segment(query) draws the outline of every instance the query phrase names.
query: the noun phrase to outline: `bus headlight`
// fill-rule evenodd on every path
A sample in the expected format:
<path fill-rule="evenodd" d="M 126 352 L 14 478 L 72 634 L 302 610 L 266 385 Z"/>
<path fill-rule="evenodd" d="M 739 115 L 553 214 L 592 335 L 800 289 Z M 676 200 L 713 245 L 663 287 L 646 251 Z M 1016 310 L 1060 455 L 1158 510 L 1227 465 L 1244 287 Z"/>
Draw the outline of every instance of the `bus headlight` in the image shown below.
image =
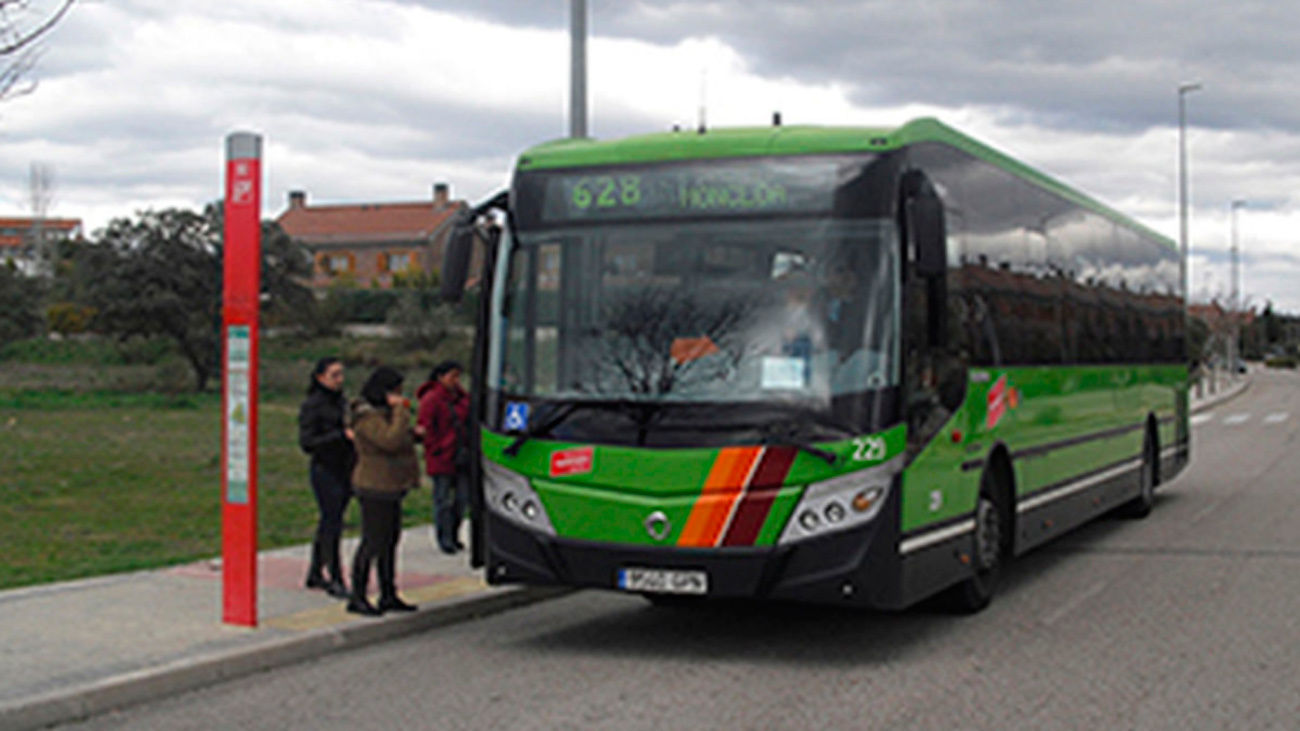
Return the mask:
<path fill-rule="evenodd" d="M 555 531 L 540 499 L 526 478 L 487 459 L 482 460 L 484 496 L 488 508 L 496 515 L 519 525 L 550 535 L 555 535 Z"/>
<path fill-rule="evenodd" d="M 810 484 L 805 490 L 777 543 L 786 544 L 862 525 L 874 519 L 882 509 L 894 477 L 901 465 L 901 461 L 895 459 L 875 467 L 846 474 L 824 481 Z"/>

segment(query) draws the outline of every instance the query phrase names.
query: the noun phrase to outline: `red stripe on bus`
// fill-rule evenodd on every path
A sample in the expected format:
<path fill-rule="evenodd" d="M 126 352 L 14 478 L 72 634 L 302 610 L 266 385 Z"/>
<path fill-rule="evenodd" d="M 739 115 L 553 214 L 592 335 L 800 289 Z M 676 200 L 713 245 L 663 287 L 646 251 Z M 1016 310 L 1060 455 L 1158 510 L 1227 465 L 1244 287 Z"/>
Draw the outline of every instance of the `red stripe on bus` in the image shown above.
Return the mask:
<path fill-rule="evenodd" d="M 721 543 L 725 546 L 746 546 L 754 544 L 784 482 L 797 453 L 797 449 L 790 447 L 775 447 L 767 450 L 745 489 L 741 502 Z"/>

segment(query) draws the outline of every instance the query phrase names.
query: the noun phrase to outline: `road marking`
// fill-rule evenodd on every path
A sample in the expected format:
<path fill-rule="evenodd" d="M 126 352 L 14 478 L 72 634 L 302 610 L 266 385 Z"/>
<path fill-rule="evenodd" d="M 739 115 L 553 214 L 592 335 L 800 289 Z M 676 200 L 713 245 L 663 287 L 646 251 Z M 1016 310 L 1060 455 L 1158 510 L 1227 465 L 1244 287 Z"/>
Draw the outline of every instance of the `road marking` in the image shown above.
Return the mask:
<path fill-rule="evenodd" d="M 1265 424 L 1276 424 L 1285 421 L 1289 418 L 1289 413 L 1285 412 L 1276 412 L 1268 414 L 1264 419 Z"/>
<path fill-rule="evenodd" d="M 1187 522 L 1190 524 L 1194 524 L 1198 523 L 1203 519 L 1216 511 L 1219 507 L 1218 503 L 1212 503 L 1199 511 Z"/>
<path fill-rule="evenodd" d="M 1238 425 L 1247 421 L 1251 418 L 1251 414 L 1247 413 L 1236 413 L 1225 418 L 1223 422 L 1226 425 Z"/>
<path fill-rule="evenodd" d="M 1213 420 L 1214 416 L 1212 413 L 1204 413 L 1202 414 L 1196 414 L 1190 418 L 1190 422 L 1193 426 L 1197 426 Z"/>
<path fill-rule="evenodd" d="M 1043 616 L 1041 622 L 1045 625 L 1052 625 L 1106 588 L 1107 583 L 1103 581 L 1098 581 L 1053 611 Z"/>

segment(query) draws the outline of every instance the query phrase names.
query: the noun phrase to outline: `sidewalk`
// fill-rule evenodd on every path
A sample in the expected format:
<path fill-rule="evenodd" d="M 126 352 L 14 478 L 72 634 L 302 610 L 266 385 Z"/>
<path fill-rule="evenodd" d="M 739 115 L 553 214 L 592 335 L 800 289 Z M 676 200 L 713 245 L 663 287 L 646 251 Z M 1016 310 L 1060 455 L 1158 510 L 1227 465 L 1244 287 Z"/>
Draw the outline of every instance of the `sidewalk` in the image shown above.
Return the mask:
<path fill-rule="evenodd" d="M 469 569 L 465 553 L 448 557 L 435 549 L 428 524 L 404 530 L 400 547 L 397 584 L 402 598 L 419 605 L 418 612 L 367 618 L 345 613 L 342 601 L 301 587 L 310 554 L 308 545 L 259 553 L 259 627 L 236 627 L 221 623 L 221 576 L 219 562 L 212 561 L 0 592 L 0 729 L 28 729 L 74 720 L 116 708 L 166 696 L 227 679 L 495 612 L 555 595 L 557 591 L 486 586 L 479 571 Z M 357 539 L 344 540 L 344 560 L 351 558 Z"/>
<path fill-rule="evenodd" d="M 1250 365 L 1247 374 L 1233 374 L 1219 373 L 1215 379 L 1213 391 L 1207 385 L 1200 389 L 1201 393 L 1198 395 L 1196 387 L 1192 387 L 1189 398 L 1189 406 L 1192 413 L 1207 409 L 1229 400 L 1243 392 L 1250 386 L 1251 376 L 1257 369 L 1259 365 Z"/>

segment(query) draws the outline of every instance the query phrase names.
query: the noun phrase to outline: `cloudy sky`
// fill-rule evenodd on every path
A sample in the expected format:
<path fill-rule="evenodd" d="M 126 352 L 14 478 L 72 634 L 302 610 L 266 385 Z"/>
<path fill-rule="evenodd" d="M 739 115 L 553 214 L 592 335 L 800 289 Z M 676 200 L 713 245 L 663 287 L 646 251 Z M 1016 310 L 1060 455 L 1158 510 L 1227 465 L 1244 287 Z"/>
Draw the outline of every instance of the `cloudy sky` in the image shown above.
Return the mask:
<path fill-rule="evenodd" d="M 704 98 L 710 126 L 765 124 L 778 109 L 787 123 L 891 125 L 932 114 L 1176 238 L 1177 85 L 1198 80 L 1205 89 L 1188 97 L 1192 186 L 1192 294 L 1198 298 L 1229 293 L 1230 201 L 1248 201 L 1239 218 L 1248 301 L 1300 313 L 1300 61 L 1294 49 L 1300 4 L 1289 2 L 1058 2 L 974 0 L 590 0 L 590 132 L 601 139 L 695 123 Z M 44 44 L 33 93 L 0 102 L 0 215 L 30 211 L 29 171 L 33 162 L 50 166 L 55 178 L 51 215 L 83 218 L 91 229 L 146 207 L 198 206 L 220 195 L 223 137 L 235 129 L 257 130 L 267 138 L 264 213 L 278 215 L 289 189 L 305 189 L 311 202 L 412 200 L 429 196 L 433 182 L 450 181 L 455 197 L 479 199 L 503 185 L 518 150 L 567 132 L 568 0 L 81 0 Z M 55 0 L 32 0 L 35 13 Z"/>

